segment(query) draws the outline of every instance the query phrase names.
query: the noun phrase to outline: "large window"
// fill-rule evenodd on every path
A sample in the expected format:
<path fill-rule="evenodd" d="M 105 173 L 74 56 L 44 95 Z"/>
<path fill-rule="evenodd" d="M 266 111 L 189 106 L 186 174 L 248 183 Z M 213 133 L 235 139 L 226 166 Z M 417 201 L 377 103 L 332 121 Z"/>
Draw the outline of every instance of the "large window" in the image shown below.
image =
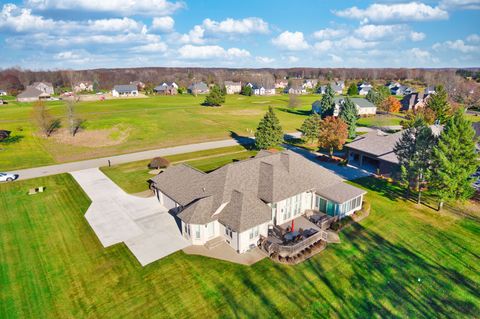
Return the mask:
<path fill-rule="evenodd" d="M 259 226 L 257 226 L 252 228 L 251 227 L 249 235 L 249 239 L 252 239 L 258 237 L 259 233 Z"/>
<path fill-rule="evenodd" d="M 200 225 L 196 225 L 195 228 L 195 237 L 196 239 L 200 239 Z"/>

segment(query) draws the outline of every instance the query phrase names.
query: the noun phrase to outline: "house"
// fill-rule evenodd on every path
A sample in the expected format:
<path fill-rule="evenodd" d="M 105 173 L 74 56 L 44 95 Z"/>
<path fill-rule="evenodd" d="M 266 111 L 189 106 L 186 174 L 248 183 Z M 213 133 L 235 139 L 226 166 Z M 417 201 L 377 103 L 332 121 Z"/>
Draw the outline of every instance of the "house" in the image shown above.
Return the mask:
<path fill-rule="evenodd" d="M 401 139 L 403 131 L 401 131 L 394 133 L 388 133 L 378 130 L 357 137 L 355 140 L 350 143 L 344 145 L 347 160 L 349 165 L 355 166 L 377 174 L 395 176 L 399 171 L 399 161 L 394 151 L 395 144 Z M 432 129 L 433 134 L 438 136 L 442 132 L 443 127 L 439 125 L 433 125 L 429 127 Z"/>
<path fill-rule="evenodd" d="M 177 95 L 178 91 L 178 85 L 174 82 L 163 82 L 163 83 L 156 87 L 154 89 L 155 92 L 160 95 Z"/>
<path fill-rule="evenodd" d="M 412 93 L 405 95 L 401 102 L 402 107 L 401 108 L 402 111 L 415 111 L 419 108 L 420 108 L 424 107 L 426 102 L 428 99 L 430 95 L 426 94 L 422 92 L 417 92 L 419 93 Z"/>
<path fill-rule="evenodd" d="M 53 83 L 45 82 L 35 82 L 31 85 L 30 86 L 44 93 L 48 94 L 49 97 L 54 94 L 54 88 L 52 84 Z"/>
<path fill-rule="evenodd" d="M 332 81 L 330 84 L 331 87 L 335 93 L 335 94 L 340 95 L 343 93 L 344 83 L 343 81 L 338 82 Z M 321 85 L 317 93 L 321 94 L 325 94 L 327 86 L 325 85 L 322 86 Z"/>
<path fill-rule="evenodd" d="M 112 91 L 112 96 L 117 97 L 121 97 L 138 96 L 138 89 L 136 85 L 130 84 L 128 85 L 115 85 Z"/>
<path fill-rule="evenodd" d="M 48 99 L 52 96 L 50 94 L 40 90 L 32 86 L 27 86 L 26 90 L 25 90 L 21 93 L 17 95 L 17 101 L 22 102 L 32 102 L 37 101 L 43 99 Z"/>
<path fill-rule="evenodd" d="M 250 82 L 246 84 L 246 85 L 251 87 L 253 95 L 261 95 L 259 96 L 268 95 L 274 95 L 276 94 L 275 87 L 271 86 L 266 86 L 254 83 L 250 83 Z"/>
<path fill-rule="evenodd" d="M 76 83 L 75 83 L 72 89 L 73 89 L 73 91 L 77 93 L 80 92 L 84 92 L 86 91 L 93 92 L 93 82 L 89 81 L 80 81 Z"/>
<path fill-rule="evenodd" d="M 209 93 L 209 89 L 208 85 L 203 82 L 192 83 L 188 88 L 188 92 L 195 95 L 198 94 L 207 94 Z"/>
<path fill-rule="evenodd" d="M 242 87 L 241 82 L 225 81 L 224 84 L 226 91 L 227 94 L 236 94 L 241 92 Z"/>
<path fill-rule="evenodd" d="M 300 84 L 296 83 L 290 83 L 290 85 L 285 88 L 284 92 L 288 94 L 296 94 L 298 95 L 307 93 L 306 89 Z"/>
<path fill-rule="evenodd" d="M 435 92 L 435 86 L 427 86 L 429 87 L 425 88 L 424 93 L 427 94 L 434 94 Z"/>
<path fill-rule="evenodd" d="M 0 90 L 0 96 L 6 96 L 7 94 L 8 93 L 4 90 Z"/>
<path fill-rule="evenodd" d="M 390 91 L 392 95 L 402 96 L 414 93 L 416 91 L 412 88 L 407 86 L 401 85 L 400 86 L 396 86 L 391 89 Z"/>
<path fill-rule="evenodd" d="M 292 151 L 275 152 L 261 151 L 253 158 L 229 164 L 209 173 L 205 173 L 183 164 L 170 167 L 150 180 L 152 189 L 160 203 L 180 219 L 182 235 L 193 245 L 205 245 L 214 240 L 224 241 L 236 252 L 243 253 L 257 246 L 262 238 L 267 238 L 275 227 L 289 223 L 312 211 L 338 219 L 350 215 L 361 208 L 365 191 L 345 183 L 341 178 L 319 165 Z"/>
<path fill-rule="evenodd" d="M 402 85 L 399 82 L 391 81 L 386 84 L 386 85 L 390 91 L 395 88 L 399 87 Z"/>
<path fill-rule="evenodd" d="M 131 85 L 135 85 L 136 86 L 138 91 L 143 90 L 145 88 L 146 84 L 140 81 L 131 81 L 130 83 Z"/>
<path fill-rule="evenodd" d="M 305 79 L 303 83 L 302 87 L 306 89 L 311 89 L 315 88 L 318 82 L 318 80 L 316 79 Z"/>
<path fill-rule="evenodd" d="M 370 116 L 376 114 L 377 107 L 373 104 L 367 100 L 363 98 L 350 98 L 356 106 L 357 111 L 360 116 Z M 338 116 L 344 102 L 345 98 L 341 97 L 335 97 L 335 103 L 334 116 Z M 314 113 L 321 114 L 321 100 L 316 100 L 312 105 L 312 112 Z"/>
<path fill-rule="evenodd" d="M 358 94 L 361 95 L 367 95 L 370 90 L 372 89 L 372 85 L 368 83 L 364 82 L 362 82 L 362 83 L 358 85 Z"/>
<path fill-rule="evenodd" d="M 288 81 L 286 79 L 283 79 L 275 81 L 275 85 L 274 85 L 276 89 L 283 89 L 287 87 L 288 85 Z"/>

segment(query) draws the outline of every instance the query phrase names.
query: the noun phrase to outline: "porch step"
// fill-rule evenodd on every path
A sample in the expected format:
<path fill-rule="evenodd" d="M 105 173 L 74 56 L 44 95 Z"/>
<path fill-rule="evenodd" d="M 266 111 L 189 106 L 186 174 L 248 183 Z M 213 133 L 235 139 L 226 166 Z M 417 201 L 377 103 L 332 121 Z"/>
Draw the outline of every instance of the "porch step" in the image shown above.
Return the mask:
<path fill-rule="evenodd" d="M 206 242 L 204 246 L 208 249 L 212 249 L 219 246 L 220 245 L 224 242 L 224 239 L 220 236 L 218 236 Z"/>

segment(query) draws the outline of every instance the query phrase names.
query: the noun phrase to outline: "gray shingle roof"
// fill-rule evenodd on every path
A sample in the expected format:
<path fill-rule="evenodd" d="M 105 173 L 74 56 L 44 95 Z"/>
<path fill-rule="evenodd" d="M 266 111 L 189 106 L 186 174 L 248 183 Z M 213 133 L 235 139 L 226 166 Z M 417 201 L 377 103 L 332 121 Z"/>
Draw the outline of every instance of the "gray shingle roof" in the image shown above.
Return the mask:
<path fill-rule="evenodd" d="M 285 151 L 277 153 L 262 151 L 254 158 L 229 164 L 207 174 L 202 173 L 186 165 L 182 165 L 171 167 L 151 179 L 156 188 L 160 190 L 186 208 L 178 216 L 187 223 L 198 223 L 203 224 L 216 219 L 238 231 L 242 231 L 271 219 L 271 208 L 265 203 L 272 203 L 280 201 L 306 191 L 314 190 L 328 199 L 339 202 L 343 202 L 363 193 L 363 191 L 343 183 L 343 179 L 317 164 L 292 151 Z M 226 204 L 219 214 L 213 215 L 221 206 Z"/>
<path fill-rule="evenodd" d="M 368 108 L 375 107 L 375 105 L 366 99 L 364 98 L 350 98 L 351 101 L 359 107 L 362 108 Z M 334 98 L 335 104 L 341 104 L 339 103 L 343 103 L 344 97 L 336 97 Z"/>
<path fill-rule="evenodd" d="M 393 134 L 389 134 L 378 131 L 374 131 L 360 136 L 350 143 L 345 145 L 345 147 L 356 150 L 373 155 L 379 158 L 392 163 L 398 164 L 398 159 L 393 152 L 394 147 L 397 142 L 401 138 L 402 132 L 398 132 Z"/>
<path fill-rule="evenodd" d="M 41 96 L 44 92 L 41 91 L 32 86 L 28 86 L 25 91 L 24 91 L 16 96 L 19 98 L 37 98 Z"/>
<path fill-rule="evenodd" d="M 120 93 L 128 93 L 134 91 L 136 91 L 138 89 L 136 85 L 128 84 L 130 85 L 115 85 L 113 89 Z"/>

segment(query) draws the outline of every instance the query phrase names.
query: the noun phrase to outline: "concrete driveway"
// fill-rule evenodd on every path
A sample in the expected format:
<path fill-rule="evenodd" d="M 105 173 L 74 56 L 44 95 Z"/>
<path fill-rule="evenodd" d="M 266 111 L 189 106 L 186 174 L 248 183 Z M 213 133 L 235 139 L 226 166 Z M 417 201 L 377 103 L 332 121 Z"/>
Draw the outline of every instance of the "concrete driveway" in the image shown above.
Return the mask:
<path fill-rule="evenodd" d="M 104 247 L 108 247 L 123 241 L 143 266 L 188 246 L 188 242 L 183 238 L 175 220 L 159 202 L 155 197 L 142 198 L 127 194 L 97 168 L 74 171 L 70 173 L 83 189 L 93 202 L 87 211 L 85 217 Z"/>

